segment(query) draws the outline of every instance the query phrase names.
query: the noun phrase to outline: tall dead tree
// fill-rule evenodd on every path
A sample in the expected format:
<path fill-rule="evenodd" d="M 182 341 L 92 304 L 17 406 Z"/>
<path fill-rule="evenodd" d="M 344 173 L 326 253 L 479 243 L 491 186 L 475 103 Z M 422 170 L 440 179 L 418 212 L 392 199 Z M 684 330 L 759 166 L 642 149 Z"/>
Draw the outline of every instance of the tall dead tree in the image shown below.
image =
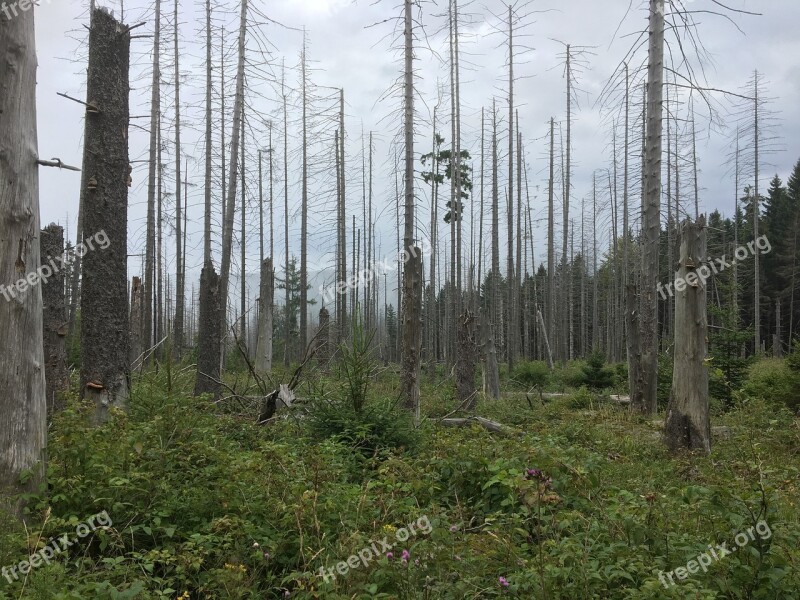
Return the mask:
<path fill-rule="evenodd" d="M 302 118 L 302 186 L 301 209 L 301 248 L 300 281 L 300 312 L 299 319 L 300 344 L 303 349 L 308 340 L 307 323 L 307 308 L 308 300 L 307 295 L 308 281 L 307 258 L 308 238 L 308 97 L 307 61 L 305 32 L 301 57 Z"/>
<path fill-rule="evenodd" d="M 409 259 L 405 261 L 403 283 L 403 329 L 401 395 L 405 407 L 412 412 L 418 422 L 420 415 L 420 398 L 421 338 L 422 321 L 421 316 L 422 262 L 421 250 L 414 245 L 415 205 L 414 170 L 414 94 L 413 67 L 413 29 L 412 0 L 404 0 L 404 118 L 405 158 L 405 204 L 404 249 L 409 255 Z"/>
<path fill-rule="evenodd" d="M 67 332 L 67 316 L 66 312 L 63 263 L 64 249 L 64 232 L 62 227 L 52 224 L 41 231 L 40 238 L 40 252 L 42 269 L 52 272 L 47 281 L 42 278 L 43 330 L 48 415 L 52 415 L 64 408 L 65 396 L 69 388 L 69 379 L 66 362 L 65 336 Z"/>
<path fill-rule="evenodd" d="M 131 283 L 130 300 L 130 311 L 129 336 L 130 340 L 129 361 L 132 367 L 138 366 L 137 362 L 144 352 L 142 341 L 142 331 L 143 291 L 141 278 L 134 276 Z"/>
<path fill-rule="evenodd" d="M 205 137 L 206 147 L 204 187 L 205 206 L 204 217 L 204 261 L 200 280 L 197 375 L 194 392 L 196 396 L 203 394 L 211 394 L 214 399 L 218 398 L 221 360 L 221 324 L 222 320 L 219 279 L 212 260 L 211 247 L 212 171 L 212 63 L 211 0 L 206 0 L 206 58 Z"/>
<path fill-rule="evenodd" d="M 161 0 L 155 0 L 153 59 L 151 89 L 151 108 L 149 142 L 148 184 L 147 191 L 147 216 L 144 281 L 143 342 L 145 348 L 149 348 L 153 345 L 155 294 L 156 213 L 156 179 L 159 174 L 158 155 L 158 137 L 161 114 L 160 84 L 161 80 L 160 60 L 161 28 Z M 88 182 L 82 182 L 83 188 L 80 193 L 84 194 Z"/>
<path fill-rule="evenodd" d="M 514 262 L 514 166 L 514 150 L 515 144 L 514 119 L 514 26 L 512 7 L 509 3 L 508 8 L 508 68 L 509 85 L 508 94 L 508 145 L 508 244 L 507 267 L 507 297 L 506 301 L 508 314 L 506 334 L 506 349 L 509 371 L 511 373 L 514 363 L 516 351 L 517 330 L 516 285 Z"/>
<path fill-rule="evenodd" d="M 36 238 L 39 233 L 39 189 L 37 165 L 36 73 L 37 67 L 33 10 L 28 10 L 9 20 L 0 17 L 0 150 L 0 212 L 4 217 L 0 222 L 0 283 L 3 296 L 14 293 L 13 297 L 0 299 L 0 345 L 3 349 L 0 359 L 0 509 L 20 518 L 22 505 L 16 499 L 17 494 L 37 491 L 45 473 L 47 418 L 43 346 L 42 296 L 40 288 L 25 281 L 17 287 L 13 287 L 22 277 L 34 274 L 40 263 L 40 250 Z M 20 476 L 29 469 L 35 475 L 25 483 L 21 483 Z"/>
<path fill-rule="evenodd" d="M 130 35 L 128 28 L 103 9 L 96 9 L 92 14 L 89 41 L 86 130 L 84 145 L 83 169 L 89 178 L 84 207 L 84 230 L 92 233 L 97 243 L 106 245 L 88 252 L 84 258 L 83 273 L 81 327 L 81 396 L 94 402 L 96 423 L 108 419 L 110 407 L 126 409 L 130 388 L 128 331 L 129 327 L 127 276 L 127 234 L 128 180 L 131 170 L 128 151 Z"/>
<path fill-rule="evenodd" d="M 659 269 L 660 209 L 662 183 L 662 155 L 664 61 L 665 0 L 650 0 L 648 85 L 647 90 L 647 120 L 645 182 L 646 187 L 642 219 L 642 264 L 640 294 L 641 371 L 640 388 L 631 392 L 631 407 L 647 415 L 656 414 L 657 408 L 658 351 L 658 299 L 656 293 Z"/>
<path fill-rule="evenodd" d="M 180 63 L 179 40 L 179 11 L 178 0 L 174 0 L 174 21 L 173 25 L 174 47 L 175 108 L 175 185 L 176 219 L 176 287 L 175 311 L 173 330 L 173 354 L 176 360 L 180 361 L 184 342 L 184 314 L 185 288 L 183 268 L 182 231 L 181 162 L 181 118 L 180 95 Z"/>
<path fill-rule="evenodd" d="M 241 4 L 238 46 L 238 60 L 232 129 L 230 149 L 230 167 L 228 179 L 225 220 L 223 227 L 222 254 L 220 279 L 221 309 L 221 315 L 220 326 L 223 332 L 227 330 L 227 315 L 228 295 L 231 266 L 233 234 L 237 188 L 237 175 L 239 167 L 239 148 L 244 106 L 244 79 L 247 21 L 247 12 L 248 0 L 242 0 Z"/>
<path fill-rule="evenodd" d="M 676 274 L 675 343 L 672 391 L 665 421 L 665 441 L 672 452 L 683 449 L 701 450 L 708 454 L 711 450 L 711 438 L 709 408 L 709 377 L 706 363 L 708 344 L 707 340 L 706 281 L 711 268 L 704 262 L 707 255 L 705 218 L 701 216 L 696 222 L 686 221 L 682 225 L 679 266 Z"/>

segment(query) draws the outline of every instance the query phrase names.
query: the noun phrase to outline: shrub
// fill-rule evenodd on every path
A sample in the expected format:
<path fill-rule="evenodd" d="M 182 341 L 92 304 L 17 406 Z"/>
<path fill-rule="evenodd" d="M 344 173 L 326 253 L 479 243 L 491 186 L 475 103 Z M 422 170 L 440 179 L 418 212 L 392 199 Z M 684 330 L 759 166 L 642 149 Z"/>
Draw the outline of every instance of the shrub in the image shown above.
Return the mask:
<path fill-rule="evenodd" d="M 558 383 L 561 389 L 566 387 L 575 388 L 579 388 L 586 384 L 586 376 L 583 369 L 586 363 L 582 361 L 571 361 L 557 367 L 552 377 L 554 382 Z"/>
<path fill-rule="evenodd" d="M 795 411 L 800 405 L 800 372 L 793 370 L 787 361 L 773 358 L 767 358 L 759 361 L 750 366 L 743 390 L 746 395 L 772 402 L 785 405 Z"/>
<path fill-rule="evenodd" d="M 535 388 L 542 389 L 547 386 L 550 380 L 550 372 L 546 364 L 541 361 L 532 361 L 530 362 L 521 362 L 515 367 L 513 375 L 513 380 L 527 389 Z"/>
<path fill-rule="evenodd" d="M 596 350 L 589 357 L 586 364 L 583 369 L 587 386 L 592 389 L 599 390 L 613 386 L 614 374 L 610 368 L 606 367 L 605 356 L 601 351 Z"/>

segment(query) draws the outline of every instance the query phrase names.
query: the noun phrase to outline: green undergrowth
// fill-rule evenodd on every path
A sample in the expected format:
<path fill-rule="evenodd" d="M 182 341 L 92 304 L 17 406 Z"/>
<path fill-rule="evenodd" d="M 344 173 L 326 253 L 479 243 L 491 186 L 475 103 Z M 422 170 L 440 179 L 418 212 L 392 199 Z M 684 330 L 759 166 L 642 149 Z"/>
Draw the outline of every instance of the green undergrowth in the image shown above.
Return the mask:
<path fill-rule="evenodd" d="M 477 414 L 517 429 L 521 435 L 502 436 L 474 427 L 444 428 L 435 423 L 456 408 L 450 383 L 434 376 L 423 377 L 423 425 L 419 428 L 394 420 L 399 379 L 392 370 L 375 373 L 365 405 L 350 409 L 337 399 L 341 382 L 322 380 L 307 390 L 331 412 L 322 420 L 289 416 L 258 427 L 251 416 L 190 397 L 190 373 L 178 370 L 137 379 L 129 414 L 116 414 L 111 422 L 95 430 L 87 425 L 88 408 L 74 399 L 50 428 L 49 491 L 30 499 L 30 528 L 26 533 L 1 523 L 0 564 L 15 565 L 50 538 L 75 531 L 77 524 L 105 509 L 114 524 L 91 534 L 17 583 L 0 579 L 0 598 L 115 599 L 399 598 L 648 599 L 676 598 L 791 599 L 800 591 L 800 518 L 798 511 L 800 427 L 790 412 L 762 399 L 743 400 L 712 423 L 726 427 L 726 434 L 715 437 L 712 456 L 669 456 L 659 438 L 658 423 L 631 415 L 601 394 L 583 390 L 544 401 L 512 384 L 499 402 L 480 401 Z M 772 531 L 668 589 L 659 580 L 659 571 L 672 572 L 717 544 L 727 543 L 763 519 Z M 391 551 L 337 574 L 335 566 L 386 538 L 395 545 Z M 429 524 L 401 542 L 396 536 L 411 523 Z M 551 388 L 565 386 L 563 375 Z M 322 577 L 320 568 L 337 576 Z"/>

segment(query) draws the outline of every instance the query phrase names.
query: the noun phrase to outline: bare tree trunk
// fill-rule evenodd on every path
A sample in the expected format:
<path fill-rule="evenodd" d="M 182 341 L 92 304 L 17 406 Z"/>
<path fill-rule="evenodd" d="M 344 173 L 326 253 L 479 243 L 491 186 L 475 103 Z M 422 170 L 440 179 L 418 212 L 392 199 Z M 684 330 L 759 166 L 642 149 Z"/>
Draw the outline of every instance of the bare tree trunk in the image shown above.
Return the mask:
<path fill-rule="evenodd" d="M 552 117 L 550 123 L 550 149 L 548 195 L 548 258 L 547 281 L 547 330 L 548 338 L 553 338 L 555 334 L 556 297 L 555 290 L 555 271 L 554 222 L 554 120 Z"/>
<path fill-rule="evenodd" d="M 705 279 L 697 274 L 703 269 L 710 270 L 705 263 L 706 251 L 705 217 L 701 217 L 694 224 L 688 219 L 683 225 L 681 233 L 680 262 L 676 277 L 675 353 L 672 392 L 665 423 L 665 440 L 670 450 L 675 451 L 682 449 L 701 450 L 708 454 L 711 450 L 711 437 L 709 411 L 708 372 L 705 362 L 707 355 L 707 327 Z"/>
<path fill-rule="evenodd" d="M 664 0 L 650 0 L 650 45 L 649 49 L 646 172 L 646 191 L 642 231 L 643 242 L 642 255 L 641 295 L 642 377 L 643 390 L 639 393 L 632 395 L 632 408 L 647 415 L 655 414 L 657 409 L 658 343 L 658 302 L 656 291 L 658 281 L 660 221 L 661 172 L 664 63 Z"/>
<path fill-rule="evenodd" d="M 237 175 L 239 168 L 239 149 L 244 107 L 244 78 L 248 0 L 242 0 L 241 4 L 238 46 L 238 60 L 230 152 L 230 158 L 227 197 L 225 209 L 225 220 L 223 226 L 222 254 L 220 280 L 220 333 L 227 331 L 227 323 L 228 295 L 231 266 L 237 185 Z"/>
<path fill-rule="evenodd" d="M 15 497 L 21 493 L 36 493 L 46 474 L 47 414 L 43 348 L 42 293 L 38 286 L 30 287 L 40 263 L 40 249 L 35 237 L 39 234 L 39 189 L 37 165 L 36 78 L 37 67 L 34 25 L 34 10 L 23 12 L 13 19 L 0 18 L 0 155 L 0 215 L 0 293 L 5 297 L 0 302 L 0 345 L 3 349 L 0 359 L 0 508 L 16 518 L 22 518 L 22 505 Z M 21 483 L 20 476 L 29 469 L 34 475 L 25 483 Z M 13 287 L 21 275 L 28 275 L 17 287 Z"/>
<path fill-rule="evenodd" d="M 337 283 L 347 281 L 348 277 L 347 268 L 346 199 L 344 141 L 345 132 L 344 127 L 344 91 L 340 88 L 340 100 L 339 129 L 336 136 L 337 178 L 338 182 L 337 211 L 338 270 Z M 337 294 L 337 318 L 336 329 L 338 336 L 338 341 L 342 341 L 346 338 L 347 326 L 347 293 Z"/>
<path fill-rule="evenodd" d="M 759 74 L 756 70 L 754 81 L 754 107 L 755 111 L 754 118 L 754 161 L 755 169 L 754 178 L 753 231 L 754 239 L 759 239 L 760 211 L 759 180 L 760 176 L 760 128 L 759 111 L 760 107 L 759 100 Z M 760 255 L 757 251 L 754 255 L 754 310 L 755 354 L 759 354 L 761 350 L 761 320 L 760 297 Z"/>
<path fill-rule="evenodd" d="M 130 329 L 130 346 L 129 361 L 133 368 L 138 366 L 137 361 L 142 355 L 144 351 L 142 340 L 142 333 L 143 291 L 141 279 L 134 276 L 132 280 L 131 291 Z"/>
<path fill-rule="evenodd" d="M 775 333 L 773 337 L 773 356 L 777 358 L 783 358 L 783 352 L 781 322 L 781 302 L 780 298 L 775 299 L 776 307 L 776 326 Z"/>
<path fill-rule="evenodd" d="M 330 365 L 331 354 L 330 341 L 330 316 L 328 310 L 323 306 L 319 312 L 319 331 L 317 343 L 317 348 L 315 353 L 319 364 L 323 369 L 328 369 Z"/>
<path fill-rule="evenodd" d="M 272 369 L 272 344 L 273 322 L 274 290 L 274 270 L 271 258 L 266 258 L 261 265 L 260 288 L 258 330 L 258 337 L 256 353 L 256 370 L 261 373 L 269 373 Z"/>
<path fill-rule="evenodd" d="M 128 181 L 130 166 L 128 152 L 130 35 L 126 27 L 105 10 L 96 9 L 92 16 L 89 40 L 89 59 L 87 85 L 87 97 L 99 112 L 87 113 L 83 168 L 90 178 L 85 200 L 84 229 L 94 233 L 93 238 L 100 247 L 88 252 L 84 258 L 81 327 L 81 396 L 95 402 L 95 421 L 101 423 L 108 419 L 110 407 L 126 409 L 130 390 L 128 290 L 127 285 L 127 239 Z"/>
<path fill-rule="evenodd" d="M 146 348 L 150 348 L 153 343 L 154 321 L 155 261 L 156 239 L 156 178 L 159 173 L 159 167 L 157 163 L 158 149 L 158 124 L 161 118 L 160 85 L 161 74 L 160 63 L 161 0 L 155 0 L 153 59 L 153 68 L 151 88 L 151 106 L 147 206 L 147 221 L 144 282 L 143 343 Z M 85 190 L 88 182 L 84 180 L 81 193 L 83 198 L 86 194 Z M 83 235 L 81 230 L 78 235 Z"/>
<path fill-rule="evenodd" d="M 175 190 L 176 210 L 176 291 L 173 344 L 173 355 L 178 362 L 181 358 L 184 342 L 184 310 L 185 288 L 183 273 L 182 230 L 181 172 L 181 120 L 180 97 L 180 69 L 178 0 L 174 0 L 174 37 L 175 85 L 175 156 L 176 186 Z"/>
<path fill-rule="evenodd" d="M 201 271 L 200 292 L 199 325 L 198 335 L 200 340 L 197 363 L 198 373 L 195 386 L 194 395 L 211 394 L 213 400 L 218 400 L 220 391 L 220 351 L 222 340 L 222 334 L 221 330 L 222 318 L 220 279 L 216 272 L 212 262 L 208 260 Z"/>
<path fill-rule="evenodd" d="M 289 187 L 288 180 L 288 100 L 285 82 L 285 64 L 282 72 L 281 89 L 283 112 L 284 136 L 283 135 L 284 147 L 284 155 L 283 159 L 284 175 L 284 229 L 285 275 L 288 279 L 290 258 L 289 247 L 289 221 L 288 192 Z M 285 316 L 284 339 L 284 366 L 289 367 L 292 358 L 291 343 L 291 334 L 289 324 L 291 320 L 290 299 L 290 286 L 285 285 L 285 306 L 284 304 Z"/>
<path fill-rule="evenodd" d="M 421 317 L 422 260 L 421 252 L 414 244 L 414 221 L 415 201 L 414 178 L 414 96 L 413 73 L 413 29 L 412 0 L 404 0 L 405 40 L 404 122 L 405 138 L 405 207 L 404 248 L 410 255 L 404 266 L 403 321 L 403 359 L 401 385 L 401 397 L 406 408 L 411 411 L 418 423 L 420 415 L 419 381 L 420 375 Z"/>
<path fill-rule="evenodd" d="M 456 404 L 465 410 L 474 411 L 477 405 L 477 391 L 475 385 L 475 372 L 476 368 L 475 359 L 477 350 L 475 339 L 475 318 L 468 309 L 461 316 L 459 320 L 458 337 L 458 356 L 456 368 Z"/>
<path fill-rule="evenodd" d="M 308 258 L 307 254 L 308 242 L 308 141 L 307 118 L 308 109 L 307 98 L 307 75 L 306 40 L 304 36 L 301 60 L 302 98 L 302 185 L 301 208 L 301 239 L 300 294 L 299 335 L 301 349 L 305 347 L 308 341 L 307 320 L 307 303 L 308 273 L 307 266 Z M 337 294 L 337 306 L 340 301 Z"/>
<path fill-rule="evenodd" d="M 514 149 L 515 142 L 514 125 L 514 77 L 513 73 L 514 57 L 513 18 L 512 7 L 509 3 L 508 8 L 509 30 L 508 34 L 509 66 L 509 88 L 508 107 L 509 115 L 508 186 L 508 245 L 507 268 L 507 309 L 508 319 L 506 331 L 506 350 L 510 375 L 513 369 L 516 351 L 516 333 L 514 329 L 516 321 L 515 282 L 514 255 Z"/>
<path fill-rule="evenodd" d="M 65 336 L 67 332 L 67 316 L 66 312 L 63 263 L 64 251 L 64 232 L 62 227 L 52 224 L 41 231 L 40 238 L 40 252 L 43 275 L 45 269 L 53 273 L 47 281 L 42 277 L 43 334 L 48 415 L 51 416 L 65 407 L 65 396 L 69 388 L 69 379 L 66 362 Z"/>

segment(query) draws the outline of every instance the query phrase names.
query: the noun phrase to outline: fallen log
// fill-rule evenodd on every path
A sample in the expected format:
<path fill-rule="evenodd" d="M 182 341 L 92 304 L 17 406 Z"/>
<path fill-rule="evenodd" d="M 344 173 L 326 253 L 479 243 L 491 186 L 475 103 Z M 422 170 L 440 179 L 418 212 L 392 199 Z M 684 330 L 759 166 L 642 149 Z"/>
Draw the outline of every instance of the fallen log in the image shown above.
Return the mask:
<path fill-rule="evenodd" d="M 512 427 L 480 417 L 469 417 L 465 418 L 447 418 L 437 421 L 442 425 L 446 427 L 467 427 L 474 423 L 479 425 L 490 432 L 497 433 L 504 435 L 515 436 L 524 434 L 522 432 Z"/>

